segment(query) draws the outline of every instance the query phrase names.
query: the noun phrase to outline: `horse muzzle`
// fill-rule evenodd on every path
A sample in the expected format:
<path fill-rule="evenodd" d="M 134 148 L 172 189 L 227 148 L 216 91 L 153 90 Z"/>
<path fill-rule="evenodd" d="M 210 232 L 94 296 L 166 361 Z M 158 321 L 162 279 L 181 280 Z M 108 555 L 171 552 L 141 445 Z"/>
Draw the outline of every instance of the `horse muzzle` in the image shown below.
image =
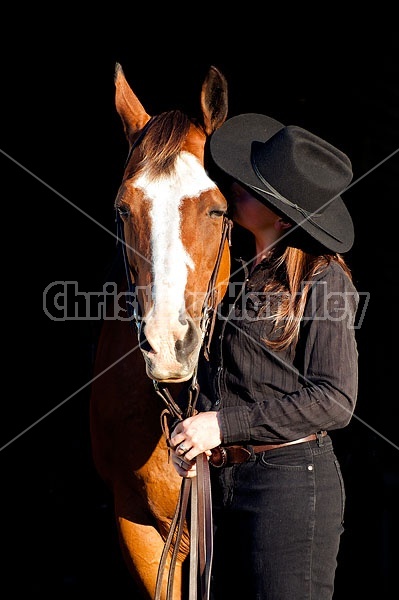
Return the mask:
<path fill-rule="evenodd" d="M 192 376 L 197 364 L 202 338 L 200 329 L 195 324 L 192 318 L 188 317 L 183 321 L 179 320 L 174 327 L 165 327 L 163 323 L 154 319 L 150 319 L 144 322 L 140 334 L 140 348 L 144 357 L 147 373 L 150 378 L 159 381 L 167 381 L 182 382 L 187 380 Z"/>

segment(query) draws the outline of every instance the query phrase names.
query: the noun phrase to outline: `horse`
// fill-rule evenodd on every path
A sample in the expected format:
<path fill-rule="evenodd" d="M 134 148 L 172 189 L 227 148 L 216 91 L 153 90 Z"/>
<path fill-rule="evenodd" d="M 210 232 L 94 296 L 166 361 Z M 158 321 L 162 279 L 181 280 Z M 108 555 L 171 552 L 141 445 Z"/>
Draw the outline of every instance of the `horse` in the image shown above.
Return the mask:
<path fill-rule="evenodd" d="M 198 114 L 193 117 L 178 109 L 150 116 L 128 83 L 121 65 L 117 63 L 115 69 L 115 103 L 129 147 L 123 175 L 114 206 L 120 227 L 118 238 L 124 251 L 126 285 L 118 287 L 118 316 L 112 311 L 103 321 L 97 344 L 90 398 L 90 428 L 91 450 L 95 468 L 111 491 L 116 525 L 122 556 L 143 598 L 154 600 L 160 560 L 176 509 L 182 481 L 168 459 L 168 445 L 161 419 L 165 408 L 158 386 L 166 386 L 173 403 L 183 388 L 195 379 L 198 359 L 205 346 L 215 309 L 227 289 L 230 266 L 229 238 L 226 234 L 226 199 L 209 175 L 206 166 L 206 146 L 210 136 L 226 120 L 228 108 L 227 82 L 224 76 L 214 65 L 209 68 L 200 88 Z M 190 549 L 190 532 L 186 521 L 179 544 L 174 573 L 173 600 L 187 598 L 187 559 Z M 167 599 L 166 578 L 161 588 L 162 600 Z M 170 569 L 171 559 L 168 555 L 165 569 Z"/>

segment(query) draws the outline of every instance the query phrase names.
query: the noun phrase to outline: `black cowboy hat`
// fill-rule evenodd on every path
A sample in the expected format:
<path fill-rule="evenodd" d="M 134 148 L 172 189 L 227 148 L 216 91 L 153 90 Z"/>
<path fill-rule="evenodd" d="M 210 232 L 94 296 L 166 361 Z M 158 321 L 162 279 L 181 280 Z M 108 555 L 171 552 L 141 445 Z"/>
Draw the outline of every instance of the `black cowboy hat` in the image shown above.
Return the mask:
<path fill-rule="evenodd" d="M 287 126 L 267 116 L 253 113 L 247 113 L 230 118 L 218 129 L 214 132 L 210 140 L 210 153 L 215 164 L 226 174 L 247 188 L 262 202 L 297 225 L 315 240 L 331 251 L 342 253 L 348 251 L 352 247 L 354 239 L 354 231 L 352 219 L 340 195 L 349 184 L 353 177 L 350 159 L 345 154 L 327 142 L 308 131 L 297 126 Z"/>

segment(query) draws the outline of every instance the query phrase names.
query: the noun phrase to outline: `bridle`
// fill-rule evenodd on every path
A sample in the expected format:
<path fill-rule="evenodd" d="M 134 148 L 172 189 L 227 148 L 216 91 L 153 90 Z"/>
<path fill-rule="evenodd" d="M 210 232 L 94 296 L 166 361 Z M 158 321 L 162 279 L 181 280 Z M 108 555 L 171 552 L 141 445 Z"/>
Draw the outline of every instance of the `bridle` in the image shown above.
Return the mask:
<path fill-rule="evenodd" d="M 216 309 L 218 297 L 216 284 L 226 240 L 231 246 L 231 235 L 232 221 L 224 214 L 221 238 L 215 265 L 211 278 L 210 278 L 202 309 L 200 327 L 202 335 L 202 344 L 207 337 L 207 342 L 204 349 L 208 355 L 216 317 Z M 121 246 L 127 282 L 129 299 L 126 302 L 126 308 L 131 326 L 135 325 L 138 335 L 140 336 L 142 322 L 140 316 L 140 311 L 135 281 L 128 259 L 127 255 L 123 224 L 121 217 L 117 209 L 116 211 L 117 237 L 117 241 Z"/>
<path fill-rule="evenodd" d="M 189 600 L 197 600 L 199 591 L 201 600 L 210 600 L 210 582 L 213 553 L 213 524 L 209 464 L 206 454 L 202 453 L 196 457 L 196 467 L 197 473 L 194 479 L 182 478 L 179 496 L 175 512 L 163 550 L 158 570 L 154 600 L 160 600 L 163 578 L 168 554 L 173 546 L 168 576 L 166 600 L 171 600 L 173 596 L 173 584 L 175 567 L 189 503 L 191 499 L 190 524 L 190 551 Z M 200 327 L 202 336 L 201 345 L 207 358 L 217 315 L 218 294 L 216 284 L 226 241 L 231 245 L 231 235 L 232 221 L 224 214 L 221 238 L 216 261 L 208 286 L 202 309 Z M 175 402 L 167 387 L 156 380 L 153 380 L 154 389 L 167 406 L 161 414 L 161 426 L 170 448 L 169 433 L 179 421 L 196 414 L 196 404 L 200 390 L 197 378 L 197 363 L 187 393 L 187 404 L 184 410 Z M 130 299 L 126 303 L 130 326 L 135 324 L 139 341 L 142 323 L 139 312 L 139 305 L 135 281 L 128 259 L 122 218 L 116 209 L 117 239 L 121 246 Z M 130 149 L 125 163 L 126 167 L 134 150 L 142 140 L 151 122 L 151 118 L 146 124 Z"/>

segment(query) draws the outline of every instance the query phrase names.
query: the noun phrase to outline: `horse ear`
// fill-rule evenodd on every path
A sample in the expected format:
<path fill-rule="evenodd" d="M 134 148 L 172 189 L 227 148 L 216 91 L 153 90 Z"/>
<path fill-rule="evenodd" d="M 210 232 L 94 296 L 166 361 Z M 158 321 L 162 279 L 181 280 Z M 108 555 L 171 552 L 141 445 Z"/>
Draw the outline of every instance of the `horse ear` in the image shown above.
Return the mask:
<path fill-rule="evenodd" d="M 227 81 L 222 73 L 216 67 L 211 66 L 205 79 L 202 85 L 201 96 L 201 107 L 203 118 L 204 129 L 209 136 L 212 133 L 223 124 L 227 117 L 228 109 L 228 88 Z"/>
<path fill-rule="evenodd" d="M 141 103 L 133 92 L 126 80 L 123 70 L 120 64 L 116 62 L 114 80 L 116 88 L 115 101 L 116 109 L 122 120 L 125 136 L 131 145 L 134 136 L 146 123 L 150 117 L 145 110 Z"/>

